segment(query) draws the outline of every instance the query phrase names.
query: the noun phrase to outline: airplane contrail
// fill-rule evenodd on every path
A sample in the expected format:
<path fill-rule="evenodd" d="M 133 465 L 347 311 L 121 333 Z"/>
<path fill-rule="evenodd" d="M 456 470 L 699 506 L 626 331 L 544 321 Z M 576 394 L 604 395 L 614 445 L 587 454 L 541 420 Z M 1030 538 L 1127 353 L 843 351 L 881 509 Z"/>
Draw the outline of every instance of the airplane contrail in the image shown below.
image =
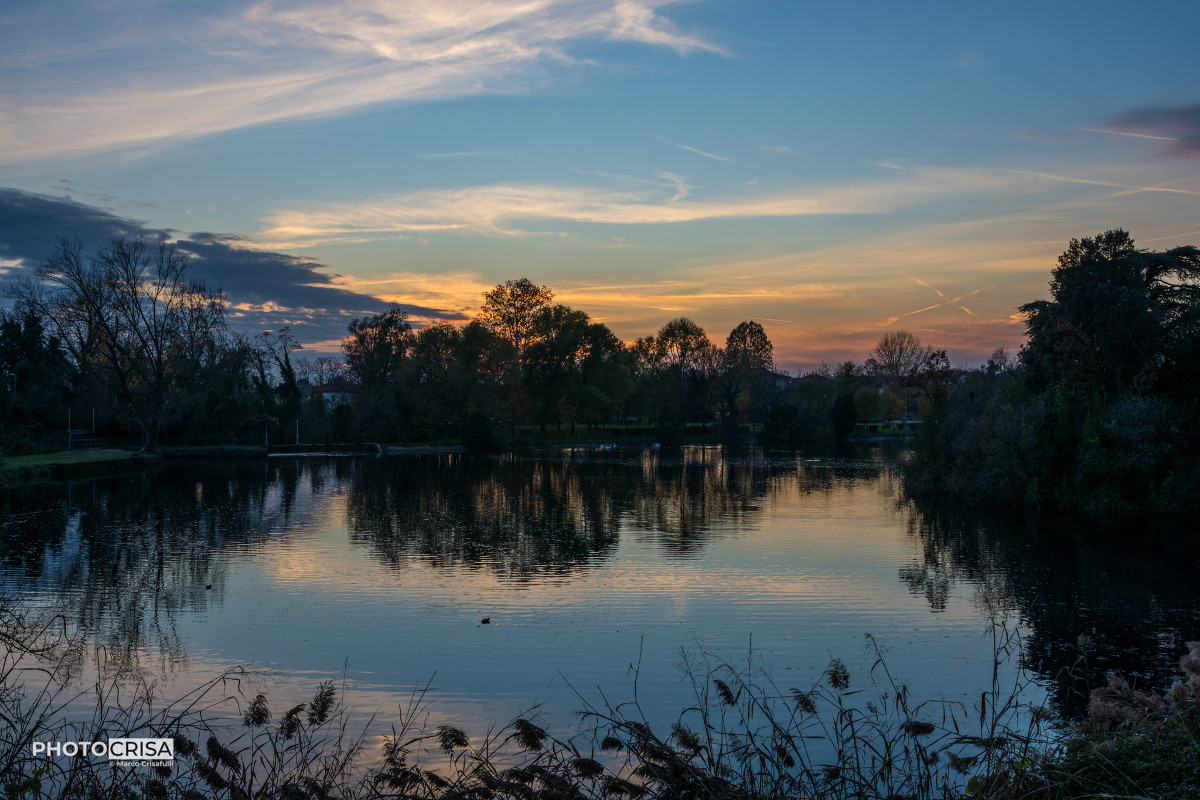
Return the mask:
<path fill-rule="evenodd" d="M 946 306 L 956 306 L 970 316 L 976 316 L 972 311 L 959 302 L 978 293 L 981 289 L 975 289 L 965 294 L 922 308 L 886 319 L 881 325 L 890 325 L 903 318 L 915 315 Z M 902 276 L 932 290 L 941 298 L 947 297 L 940 289 L 922 280 L 912 276 Z"/>

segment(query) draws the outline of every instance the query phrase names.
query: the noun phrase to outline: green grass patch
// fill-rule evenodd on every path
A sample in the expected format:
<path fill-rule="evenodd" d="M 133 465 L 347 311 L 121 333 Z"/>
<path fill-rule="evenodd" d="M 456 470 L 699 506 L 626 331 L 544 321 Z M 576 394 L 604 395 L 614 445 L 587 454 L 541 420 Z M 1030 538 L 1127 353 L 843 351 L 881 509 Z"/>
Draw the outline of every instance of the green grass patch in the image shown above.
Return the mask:
<path fill-rule="evenodd" d="M 55 452 L 42 454 L 6 457 L 0 459 L 0 469 L 11 470 L 21 470 L 46 468 L 66 464 L 98 463 L 129 460 L 139 456 L 136 452 L 112 449 L 88 449 Z"/>
<path fill-rule="evenodd" d="M 112 449 L 84 449 L 31 455 L 6 457 L 0 458 L 0 483 L 18 483 L 49 479 L 59 479 L 92 474 L 109 470 L 113 467 L 133 466 L 144 464 L 153 457 L 131 451 Z"/>

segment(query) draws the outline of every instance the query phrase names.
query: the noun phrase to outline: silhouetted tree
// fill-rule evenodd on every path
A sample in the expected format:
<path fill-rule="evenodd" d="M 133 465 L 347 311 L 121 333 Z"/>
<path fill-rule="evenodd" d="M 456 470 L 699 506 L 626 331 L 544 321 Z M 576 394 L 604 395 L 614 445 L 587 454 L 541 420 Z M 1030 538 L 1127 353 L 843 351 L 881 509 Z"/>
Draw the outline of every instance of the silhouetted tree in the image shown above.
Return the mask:
<path fill-rule="evenodd" d="M 523 360 L 526 347 L 534 330 L 535 322 L 539 312 L 548 306 L 553 297 L 553 292 L 548 287 L 535 285 L 527 278 L 507 281 L 484 294 L 484 302 L 478 319 L 497 335 L 511 342 L 518 361 Z"/>
<path fill-rule="evenodd" d="M 416 395 L 417 408 L 415 418 L 419 433 L 437 438 L 462 422 L 460 416 L 468 400 L 470 381 L 465 382 L 458 367 L 462 336 L 460 329 L 453 325 L 444 323 L 424 328 L 415 334 L 410 353 L 408 378 Z"/>
<path fill-rule="evenodd" d="M 955 372 L 950 364 L 947 351 L 943 349 L 929 351 L 914 377 L 913 384 L 926 404 L 939 408 L 943 406 L 948 396 L 955 377 Z"/>
<path fill-rule="evenodd" d="M 497 338 L 506 341 L 511 347 L 511 359 L 507 359 L 502 382 L 500 386 L 501 404 L 509 422 L 510 435 L 515 439 L 517 422 L 526 414 L 532 402 L 524 383 L 525 376 L 523 367 L 527 348 L 535 336 L 535 326 L 539 313 L 548 306 L 554 294 L 548 287 L 535 285 L 526 277 L 500 284 L 484 294 L 484 300 L 478 320 Z"/>
<path fill-rule="evenodd" d="M 773 345 L 760 324 L 754 321 L 743 321 L 732 330 L 726 340 L 725 354 L 730 363 L 735 364 L 742 368 L 755 371 L 772 369 L 773 363 Z"/>
<path fill-rule="evenodd" d="M 739 404 L 744 408 L 761 409 L 773 371 L 773 345 L 760 324 L 753 321 L 743 321 L 730 332 L 721 355 L 722 365 L 719 383 L 719 394 L 723 418 L 730 422 L 735 422 Z"/>
<path fill-rule="evenodd" d="M 565 421 L 573 424 L 576 416 L 571 401 L 573 387 L 582 383 L 581 364 L 586 351 L 585 335 L 590 323 L 587 313 L 559 304 L 541 308 L 535 315 L 529 330 L 530 343 L 525 354 L 526 383 L 537 410 L 537 417 L 543 430 L 548 422 Z"/>
<path fill-rule="evenodd" d="M 689 318 L 677 318 L 666 323 L 655 335 L 638 339 L 634 348 L 639 383 L 642 383 L 643 402 L 664 435 L 669 432 L 674 436 L 679 435 L 686 420 L 704 420 L 712 405 L 718 354 L 701 327 Z"/>
<path fill-rule="evenodd" d="M 38 267 L 35 278 L 17 283 L 9 291 L 21 307 L 39 316 L 63 344 L 78 368 L 97 374 L 120 399 L 143 436 L 143 450 L 152 450 L 157 443 L 171 395 L 192 391 L 203 364 L 212 360 L 224 327 L 223 295 L 188 277 L 189 259 L 163 240 L 153 247 L 141 239 L 118 236 L 85 261 L 80 240 L 60 238 L 52 254 Z"/>
<path fill-rule="evenodd" d="M 907 411 L 908 386 L 915 377 L 919 369 L 931 352 L 931 348 L 922 345 L 918 337 L 906 331 L 894 331 L 883 335 L 865 363 L 866 370 L 882 379 L 895 390 L 903 395 L 901 405 Z"/>
<path fill-rule="evenodd" d="M 606 325 L 594 322 L 589 325 L 584 337 L 585 351 L 581 365 L 582 383 L 576 403 L 579 420 L 590 425 L 605 421 L 622 408 L 634 391 L 634 386 L 629 355 L 624 345 Z"/>
<path fill-rule="evenodd" d="M 395 375 L 410 344 L 411 323 L 407 321 L 407 313 L 394 304 L 389 310 L 372 316 L 353 320 L 348 327 L 348 335 L 342 344 L 349 370 L 367 393 L 381 392 Z"/>
<path fill-rule="evenodd" d="M 1160 253 L 1136 249 L 1127 231 L 1115 229 L 1091 238 L 1073 239 L 1052 274 L 1051 287 L 1052 300 L 1031 302 L 1020 307 L 1027 316 L 1028 341 L 1020 356 L 1032 386 L 1039 389 L 1056 384 L 1087 391 L 1100 390 L 1112 396 L 1128 388 L 1151 388 L 1165 371 L 1176 383 L 1194 368 L 1191 360 L 1200 342 L 1200 250 L 1187 246 Z"/>
<path fill-rule="evenodd" d="M 284 326 L 276 332 L 263 331 L 257 338 L 258 347 L 270 358 L 279 374 L 279 380 L 276 392 L 279 398 L 288 408 L 290 413 L 294 414 L 301 399 L 297 381 L 297 375 L 289 354 L 303 348 L 295 339 L 290 326 Z"/>

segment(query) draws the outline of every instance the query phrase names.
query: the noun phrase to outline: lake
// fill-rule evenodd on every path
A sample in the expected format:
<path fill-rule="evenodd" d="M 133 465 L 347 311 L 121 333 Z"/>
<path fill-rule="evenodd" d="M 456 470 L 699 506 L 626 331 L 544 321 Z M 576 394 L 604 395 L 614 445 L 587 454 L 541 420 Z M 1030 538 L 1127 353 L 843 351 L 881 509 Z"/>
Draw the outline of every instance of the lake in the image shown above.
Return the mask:
<path fill-rule="evenodd" d="M 475 732 L 538 708 L 551 726 L 566 726 L 585 700 L 622 702 L 636 695 L 650 722 L 665 727 L 693 698 L 685 661 L 694 674 L 719 661 L 766 672 L 782 688 L 810 688 L 833 656 L 849 665 L 852 685 L 866 685 L 878 643 L 892 674 L 917 696 L 972 703 L 990 684 L 993 652 L 990 620 L 1000 618 L 1023 639 L 1022 661 L 1035 685 L 1059 713 L 1075 713 L 1081 685 L 1063 673 L 1083 655 L 1089 681 L 1111 668 L 1162 688 L 1174 674 L 1185 641 L 1200 638 L 1195 544 L 1164 545 L 1119 535 L 1097 544 L 1092 533 L 984 517 L 957 508 L 921 507 L 904 497 L 890 465 L 898 454 L 882 447 L 781 453 L 709 446 L 674 451 L 584 448 L 499 456 L 273 457 L 261 460 L 169 462 L 146 473 L 20 489 L 0 513 L 0 590 L 27 608 L 52 609 L 108 658 L 158 682 L 158 696 L 170 699 L 231 666 L 272 669 L 256 680 L 275 703 L 304 700 L 323 679 L 345 681 L 348 705 L 384 720 L 425 686 L 435 725 L 450 722 Z M 1001 668 L 1006 681 L 1015 675 L 1015 658 Z"/>

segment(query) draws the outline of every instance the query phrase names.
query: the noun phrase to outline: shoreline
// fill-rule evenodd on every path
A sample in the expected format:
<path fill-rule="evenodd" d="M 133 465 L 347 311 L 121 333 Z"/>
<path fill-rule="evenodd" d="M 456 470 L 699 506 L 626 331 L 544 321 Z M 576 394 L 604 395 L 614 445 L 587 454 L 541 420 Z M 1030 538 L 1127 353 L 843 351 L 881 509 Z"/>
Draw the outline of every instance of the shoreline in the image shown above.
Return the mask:
<path fill-rule="evenodd" d="M 113 448 L 58 451 L 34 455 L 0 456 L 0 487 L 91 477 L 105 477 L 170 461 L 196 459 L 232 460 L 286 457 L 445 455 L 470 454 L 471 450 L 460 444 L 387 444 L 370 442 L 287 445 L 220 445 L 162 446 L 151 454 Z M 528 438 L 495 452 L 518 452 L 549 448 L 581 448 L 653 446 L 653 437 L 628 437 L 595 435 L 574 437 L 553 436 Z M 732 443 L 710 432 L 689 437 L 684 445 L 711 445 Z M 890 440 L 899 441 L 909 438 L 901 435 L 852 436 L 847 442 L 867 444 Z M 754 440 L 742 439 L 735 443 L 754 447 Z M 812 444 L 832 444 L 826 441 Z"/>

